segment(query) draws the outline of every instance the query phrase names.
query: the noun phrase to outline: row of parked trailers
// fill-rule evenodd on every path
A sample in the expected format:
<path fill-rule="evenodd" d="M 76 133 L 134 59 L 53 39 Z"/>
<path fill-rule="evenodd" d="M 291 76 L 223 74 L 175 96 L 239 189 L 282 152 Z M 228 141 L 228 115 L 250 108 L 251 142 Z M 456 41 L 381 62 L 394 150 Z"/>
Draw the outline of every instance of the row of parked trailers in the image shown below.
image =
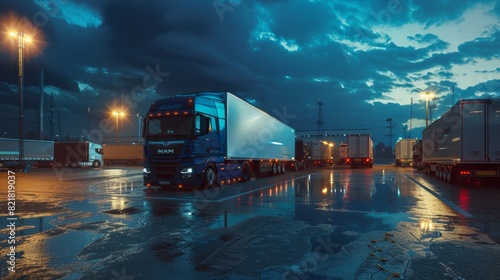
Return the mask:
<path fill-rule="evenodd" d="M 436 176 L 442 180 L 451 183 L 461 179 L 468 180 L 472 179 L 491 180 L 499 181 L 500 177 L 500 99 L 471 99 L 469 100 L 460 100 L 440 117 L 423 130 L 421 140 L 415 139 L 407 139 L 401 142 L 401 147 L 397 147 L 396 152 L 408 153 L 408 146 L 412 147 L 411 154 L 413 168 L 417 169 Z"/>
<path fill-rule="evenodd" d="M 131 165 L 143 163 L 143 148 L 142 144 L 128 143 L 122 143 L 100 144 L 89 141 L 80 141 L 58 142 L 42 140 L 31 140 L 27 139 L 23 140 L 23 162 L 19 162 L 19 147 L 20 143 L 19 139 L 5 138 L 0 138 L 0 167 L 4 168 L 21 169 L 29 169 L 33 167 L 49 167 L 56 166 L 60 167 L 64 166 L 73 167 L 87 166 L 98 167 L 104 165 L 124 164 Z"/>

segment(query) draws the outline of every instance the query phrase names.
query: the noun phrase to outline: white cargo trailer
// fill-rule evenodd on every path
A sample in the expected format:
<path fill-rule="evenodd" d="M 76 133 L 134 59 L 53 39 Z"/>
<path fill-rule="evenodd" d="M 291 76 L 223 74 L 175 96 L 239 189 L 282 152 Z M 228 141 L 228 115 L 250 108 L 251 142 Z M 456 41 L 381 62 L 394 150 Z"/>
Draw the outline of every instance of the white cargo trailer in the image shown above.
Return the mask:
<path fill-rule="evenodd" d="M 460 100 L 439 118 L 422 131 L 422 164 L 425 172 L 432 174 L 445 181 L 452 182 L 459 178 L 488 178 L 496 180 L 500 179 L 500 99 L 473 99 L 469 100 Z"/>
<path fill-rule="evenodd" d="M 273 174 L 282 174 L 285 170 L 285 163 L 294 159 L 295 139 L 294 129 L 247 102 L 228 92 L 201 92 L 182 94 L 157 100 L 152 104 L 146 117 L 143 131 L 145 156 L 144 169 L 144 184 L 149 187 L 154 185 L 175 187 L 194 186 L 210 187 L 235 182 L 249 180 L 251 176 L 257 173 L 269 172 Z"/>
<path fill-rule="evenodd" d="M 394 154 L 395 152 L 395 165 L 398 166 L 410 166 L 412 165 L 413 157 L 413 147 L 418 140 L 419 139 L 413 138 L 408 138 L 406 139 L 400 139 L 396 142 L 395 147 Z"/>
<path fill-rule="evenodd" d="M 347 134 L 348 156 L 348 161 L 352 168 L 364 166 L 372 168 L 373 166 L 373 142 L 369 134 Z"/>
<path fill-rule="evenodd" d="M 143 164 L 144 158 L 144 146 L 140 143 L 107 143 L 102 145 L 103 149 L 103 159 L 105 164 L 110 166 L 116 164 L 125 164 L 130 166 L 138 164 Z"/>
<path fill-rule="evenodd" d="M 41 167 L 51 167 L 54 159 L 54 142 L 52 141 L 23 139 L 23 151 L 24 167 L 20 166 L 21 162 L 19 160 L 19 145 L 20 141 L 19 139 L 5 138 L 0 138 L 0 167 L 11 168 L 9 167 L 24 168 L 31 168 L 32 166 Z"/>

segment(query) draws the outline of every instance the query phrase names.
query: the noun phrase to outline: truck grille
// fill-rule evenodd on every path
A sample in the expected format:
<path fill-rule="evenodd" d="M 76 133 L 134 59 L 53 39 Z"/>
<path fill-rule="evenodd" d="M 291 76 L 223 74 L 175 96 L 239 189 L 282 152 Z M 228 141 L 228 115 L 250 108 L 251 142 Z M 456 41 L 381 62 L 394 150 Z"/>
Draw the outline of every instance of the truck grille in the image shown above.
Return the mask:
<path fill-rule="evenodd" d="M 157 175 L 157 179 L 162 180 L 170 180 L 174 179 L 176 172 L 177 174 L 177 169 L 179 165 L 178 163 L 168 163 L 166 164 L 157 164 L 152 168 L 156 169 L 154 170 Z"/>

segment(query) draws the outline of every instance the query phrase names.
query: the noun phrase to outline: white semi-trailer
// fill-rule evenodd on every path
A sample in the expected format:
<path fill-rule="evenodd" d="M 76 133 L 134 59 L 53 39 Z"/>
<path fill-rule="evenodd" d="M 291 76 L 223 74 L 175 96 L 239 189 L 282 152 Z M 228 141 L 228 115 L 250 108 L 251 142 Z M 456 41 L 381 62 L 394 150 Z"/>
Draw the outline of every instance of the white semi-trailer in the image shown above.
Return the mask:
<path fill-rule="evenodd" d="M 408 138 L 404 139 L 400 139 L 396 142 L 394 151 L 395 155 L 395 165 L 398 166 L 408 166 L 412 165 L 413 157 L 413 148 L 416 143 L 419 140 L 415 138 Z"/>
<path fill-rule="evenodd" d="M 453 182 L 460 178 L 487 178 L 499 181 L 500 175 L 500 99 L 472 99 L 470 100 L 460 100 L 439 118 L 422 131 L 421 155 L 422 167 L 426 173 L 433 174 L 444 181 Z"/>
<path fill-rule="evenodd" d="M 361 167 L 363 166 L 373 168 L 373 142 L 371 136 L 368 134 L 347 134 L 348 156 L 348 161 L 352 168 Z"/>
<path fill-rule="evenodd" d="M 103 159 L 105 164 L 110 166 L 116 164 L 125 164 L 130 166 L 138 164 L 143 164 L 144 160 L 144 148 L 142 144 L 134 143 L 108 143 L 102 145 L 103 149 Z"/>
<path fill-rule="evenodd" d="M 144 121 L 143 131 L 145 156 L 144 169 L 144 186 L 168 186 L 178 188 L 186 186 L 202 186 L 209 187 L 241 181 L 248 181 L 253 174 L 267 172 L 274 174 L 284 173 L 286 162 L 294 159 L 295 133 L 294 129 L 247 102 L 228 92 L 201 92 L 184 94 L 157 100 L 152 104 Z"/>
<path fill-rule="evenodd" d="M 0 167 L 16 169 L 28 169 L 34 166 L 39 167 L 51 167 L 54 159 L 54 141 L 36 140 L 29 140 L 23 139 L 23 162 L 19 162 L 19 155 L 20 151 L 19 147 L 20 139 L 4 138 L 0 138 Z"/>

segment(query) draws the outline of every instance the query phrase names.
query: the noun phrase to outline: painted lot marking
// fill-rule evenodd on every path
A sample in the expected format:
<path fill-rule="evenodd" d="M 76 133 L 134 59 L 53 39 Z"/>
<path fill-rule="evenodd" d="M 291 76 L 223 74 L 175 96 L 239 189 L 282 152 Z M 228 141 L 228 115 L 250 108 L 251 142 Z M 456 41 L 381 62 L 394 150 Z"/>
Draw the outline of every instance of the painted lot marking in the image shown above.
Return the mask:
<path fill-rule="evenodd" d="M 469 213 L 439 194 L 417 181 L 413 178 L 406 174 L 405 175 L 406 177 L 418 185 L 437 198 L 450 208 L 452 209 L 463 216 L 467 218 L 473 218 L 473 215 Z"/>

